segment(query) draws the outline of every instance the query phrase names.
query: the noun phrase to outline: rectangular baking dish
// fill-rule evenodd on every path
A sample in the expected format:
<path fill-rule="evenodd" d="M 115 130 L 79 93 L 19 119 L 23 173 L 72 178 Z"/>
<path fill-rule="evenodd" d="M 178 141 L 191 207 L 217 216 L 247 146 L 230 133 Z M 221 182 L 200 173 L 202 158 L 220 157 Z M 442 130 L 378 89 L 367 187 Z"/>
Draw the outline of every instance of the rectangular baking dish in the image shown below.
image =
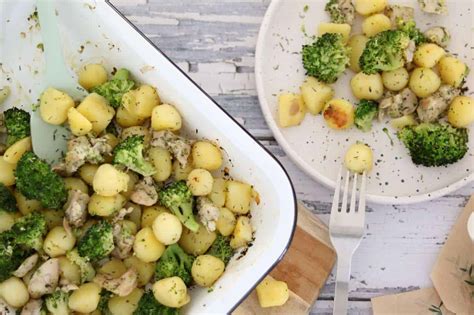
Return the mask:
<path fill-rule="evenodd" d="M 114 66 L 129 68 L 137 80 L 157 86 L 162 101 L 176 105 L 184 118 L 185 129 L 189 134 L 197 133 L 196 137 L 215 140 L 224 148 L 227 159 L 226 163 L 233 177 L 253 184 L 260 195 L 261 203 L 252 208 L 252 221 L 256 230 L 253 245 L 242 258 L 231 261 L 224 275 L 214 286 L 213 291 L 196 287 L 191 290 L 192 302 L 184 308 L 184 313 L 195 314 L 222 314 L 231 312 L 284 255 L 290 244 L 296 224 L 296 198 L 290 179 L 280 163 L 231 117 L 174 64 L 150 41 L 123 16 L 111 3 L 102 1 L 62 1 L 57 1 L 57 9 L 64 54 L 71 68 L 75 71 L 88 62 L 103 63 L 110 72 Z M 39 27 L 34 18 L 29 18 L 35 8 L 34 1 L 0 0 L 0 86 L 7 84 L 12 88 L 12 95 L 6 103 L 7 107 L 18 106 L 28 109 L 37 102 L 38 96 L 44 88 L 43 78 L 44 64 Z"/>

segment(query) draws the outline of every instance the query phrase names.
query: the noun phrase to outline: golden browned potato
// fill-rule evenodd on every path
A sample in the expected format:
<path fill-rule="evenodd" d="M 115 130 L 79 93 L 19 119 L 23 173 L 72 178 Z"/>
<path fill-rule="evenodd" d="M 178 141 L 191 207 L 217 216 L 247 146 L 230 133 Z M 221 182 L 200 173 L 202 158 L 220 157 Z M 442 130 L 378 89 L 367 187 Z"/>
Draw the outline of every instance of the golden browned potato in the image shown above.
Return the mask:
<path fill-rule="evenodd" d="M 168 104 L 163 104 L 153 108 L 151 119 L 151 125 L 153 129 L 158 131 L 163 130 L 177 131 L 181 129 L 182 123 L 182 119 L 180 114 L 177 109 L 173 106 Z"/>
<path fill-rule="evenodd" d="M 160 104 L 160 99 L 158 94 L 155 88 L 149 85 L 141 85 L 138 89 L 130 91 L 127 94 L 129 99 L 126 101 L 127 96 L 124 95 L 123 103 L 126 108 L 131 112 L 140 118 L 145 119 L 151 117 L 153 109 Z"/>
<path fill-rule="evenodd" d="M 161 256 L 165 250 L 165 246 L 160 242 L 156 238 L 151 227 L 143 228 L 137 233 L 133 247 L 134 252 L 136 257 L 146 263 L 154 262 L 158 260 Z"/>
<path fill-rule="evenodd" d="M 88 64 L 83 67 L 79 73 L 78 78 L 79 84 L 86 89 L 90 90 L 106 82 L 107 80 L 107 73 L 105 69 L 102 65 L 98 64 Z"/>
<path fill-rule="evenodd" d="M 98 134 L 105 130 L 115 115 L 115 111 L 112 107 L 108 105 L 106 99 L 100 95 L 96 93 L 92 93 L 85 97 L 77 108 L 77 109 L 86 119 L 92 123 L 92 131 Z"/>
<path fill-rule="evenodd" d="M 459 87 L 467 75 L 469 71 L 467 65 L 460 60 L 454 57 L 450 56 L 445 56 L 439 61 L 438 65 L 438 69 L 440 74 L 441 80 L 445 83 L 450 85 L 454 87 Z"/>
<path fill-rule="evenodd" d="M 334 96 L 334 91 L 332 87 L 323 83 L 318 81 L 315 77 L 307 77 L 306 79 L 300 88 L 304 103 L 306 107 L 311 114 L 315 115 L 319 114 L 322 110 L 326 102 L 330 100 Z"/>
<path fill-rule="evenodd" d="M 288 93 L 284 93 L 279 95 L 278 106 L 278 112 L 279 122 L 280 126 L 284 128 L 299 125 L 303 120 L 306 113 L 306 110 L 302 96 L 298 94 Z"/>
<path fill-rule="evenodd" d="M 383 95 L 384 90 L 383 81 L 381 75 L 377 73 L 368 75 L 362 72 L 358 72 L 351 80 L 351 86 L 352 92 L 355 97 L 359 99 L 376 100 L 380 99 Z"/>
<path fill-rule="evenodd" d="M 69 308 L 73 311 L 83 313 L 89 313 L 95 310 L 99 304 L 101 288 L 98 284 L 91 282 L 82 285 L 70 295 L 68 303 Z"/>
<path fill-rule="evenodd" d="M 124 128 L 141 125 L 144 123 L 145 119 L 143 119 L 139 117 L 135 114 L 126 109 L 124 106 L 120 106 L 117 111 L 116 120 L 119 125 Z"/>
<path fill-rule="evenodd" d="M 216 224 L 217 229 L 221 235 L 226 236 L 228 236 L 232 234 L 235 228 L 236 222 L 236 218 L 233 212 L 228 209 L 224 207 L 222 207 L 221 209 L 220 207 L 220 212 L 219 217 Z"/>
<path fill-rule="evenodd" d="M 441 59 L 446 53 L 444 49 L 437 45 L 432 43 L 426 43 L 419 46 L 415 52 L 414 56 L 413 61 L 417 66 L 427 68 L 431 68 L 435 66 Z"/>
<path fill-rule="evenodd" d="M 382 73 L 382 78 L 383 84 L 388 90 L 393 91 L 400 91 L 405 88 L 408 84 L 409 80 L 409 74 L 405 67 L 404 69 L 404 67 L 398 69 L 390 71 L 386 71 Z"/>
<path fill-rule="evenodd" d="M 393 127 L 397 129 L 402 129 L 407 126 L 412 126 L 417 124 L 416 120 L 413 114 L 408 114 L 410 115 L 405 115 L 401 117 L 393 119 L 390 122 L 392 126 Z"/>
<path fill-rule="evenodd" d="M 347 169 L 357 173 L 369 172 L 373 166 L 373 155 L 372 151 L 370 147 L 364 144 L 360 143 L 356 143 L 351 146 L 346 153 L 344 162 Z"/>
<path fill-rule="evenodd" d="M 198 141 L 193 144 L 191 152 L 192 159 L 192 163 L 194 168 L 198 168 L 205 169 L 209 171 L 213 171 L 219 169 L 222 165 L 223 161 L 222 152 L 218 146 L 208 141 Z"/>
<path fill-rule="evenodd" d="M 352 126 L 354 122 L 354 109 L 353 105 L 346 101 L 342 99 L 333 99 L 327 103 L 323 111 L 323 116 L 326 122 L 330 128 L 337 129 L 346 129 Z"/>
<path fill-rule="evenodd" d="M 256 288 L 257 295 L 259 302 L 260 306 L 263 308 L 280 306 L 284 305 L 287 301 L 289 297 L 289 291 L 288 286 L 285 282 L 276 280 L 269 276 L 267 276 Z"/>
<path fill-rule="evenodd" d="M 101 164 L 97 170 L 94 176 L 92 185 L 95 192 L 100 195 L 108 197 L 116 195 L 123 191 L 127 191 L 129 179 L 129 175 L 117 169 L 111 164 Z"/>
<path fill-rule="evenodd" d="M 230 243 L 231 247 L 236 249 L 242 247 L 247 246 L 248 243 L 252 241 L 253 233 L 251 222 L 249 218 L 245 216 L 240 216 L 237 220 L 236 224 Z"/>
<path fill-rule="evenodd" d="M 49 87 L 41 94 L 40 99 L 40 115 L 44 121 L 50 124 L 56 125 L 60 125 L 66 122 L 68 110 L 74 106 L 74 100 L 66 93 L 53 88 Z"/>
<path fill-rule="evenodd" d="M 347 24 L 329 23 L 320 23 L 318 27 L 318 36 L 321 36 L 327 33 L 334 33 L 341 34 L 343 38 L 344 43 L 347 43 L 351 30 L 351 25 Z"/>
<path fill-rule="evenodd" d="M 189 174 L 187 180 L 187 184 L 190 190 L 194 196 L 205 196 L 211 193 L 213 185 L 214 180 L 211 173 L 204 169 L 193 169 Z"/>
<path fill-rule="evenodd" d="M 350 59 L 349 68 L 353 71 L 357 73 L 361 71 L 359 63 L 360 56 L 361 56 L 368 40 L 369 40 L 367 36 L 361 35 L 354 35 L 352 36 L 351 36 L 348 42 L 348 46 L 350 49 Z"/>
<path fill-rule="evenodd" d="M 240 214 L 247 214 L 250 210 L 252 199 L 252 187 L 248 184 L 233 180 L 227 181 L 226 198 L 225 207 L 235 213 Z"/>
<path fill-rule="evenodd" d="M 455 127 L 461 128 L 465 128 L 469 126 L 474 120 L 474 100 L 472 97 L 464 96 L 457 96 L 451 103 L 448 112 L 448 119 L 449 123 Z"/>
<path fill-rule="evenodd" d="M 67 115 L 70 128 L 73 135 L 78 136 L 82 136 L 88 134 L 92 129 L 92 123 L 83 115 L 75 108 L 71 107 L 68 111 Z"/>
<path fill-rule="evenodd" d="M 208 197 L 210 198 L 210 199 L 214 204 L 215 205 L 219 207 L 223 207 L 225 203 L 226 199 L 226 181 L 222 178 L 214 178 L 214 180 L 212 190 Z"/>
<path fill-rule="evenodd" d="M 355 8 L 356 12 L 362 15 L 369 15 L 383 11 L 387 5 L 387 0 L 355 0 L 354 3 Z"/>
<path fill-rule="evenodd" d="M 432 70 L 428 68 L 415 68 L 411 74 L 409 82 L 409 88 L 420 98 L 425 98 L 437 91 L 441 84 L 441 81 L 437 74 Z"/>
<path fill-rule="evenodd" d="M 389 18 L 385 15 L 380 13 L 379 14 L 375 14 L 368 17 L 363 20 L 362 24 L 362 28 L 363 32 L 366 36 L 371 37 L 381 32 L 391 29 L 391 22 Z"/>
<path fill-rule="evenodd" d="M 155 219 L 152 225 L 153 232 L 158 241 L 159 241 L 165 245 L 169 245 L 177 243 L 181 236 L 183 228 L 181 223 L 179 219 L 174 215 L 170 213 L 166 212 L 161 212 Z"/>

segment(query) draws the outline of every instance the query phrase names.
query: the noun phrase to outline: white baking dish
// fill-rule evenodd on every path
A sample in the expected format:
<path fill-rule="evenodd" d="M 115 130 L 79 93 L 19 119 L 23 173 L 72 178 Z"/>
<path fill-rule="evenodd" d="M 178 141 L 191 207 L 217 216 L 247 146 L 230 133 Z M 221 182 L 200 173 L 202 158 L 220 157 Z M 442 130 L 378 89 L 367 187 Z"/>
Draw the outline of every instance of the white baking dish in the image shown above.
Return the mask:
<path fill-rule="evenodd" d="M 218 141 L 225 150 L 228 160 L 227 165 L 234 177 L 254 184 L 261 197 L 261 203 L 252 209 L 252 221 L 256 229 L 254 244 L 241 259 L 231 261 L 223 277 L 216 283 L 212 292 L 197 287 L 191 291 L 192 301 L 185 309 L 185 313 L 200 314 L 222 314 L 231 312 L 284 255 L 292 238 L 296 221 L 296 202 L 293 187 L 285 171 L 277 160 L 270 154 L 176 66 L 117 11 L 110 3 L 101 1 L 64 1 L 57 2 L 57 8 L 64 53 L 68 62 L 74 71 L 82 65 L 91 62 L 101 62 L 111 71 L 113 66 L 130 68 L 137 79 L 155 85 L 162 99 L 166 102 L 176 105 L 184 117 L 185 127 L 188 133 L 198 132 L 197 136 Z M 41 37 L 34 20 L 28 20 L 28 16 L 34 11 L 34 1 L 0 0 L 0 62 L 2 66 L 0 86 L 7 83 L 12 87 L 13 96 L 7 101 L 7 106 L 20 106 L 27 108 L 34 104 L 43 88 L 44 60 L 40 47 Z"/>

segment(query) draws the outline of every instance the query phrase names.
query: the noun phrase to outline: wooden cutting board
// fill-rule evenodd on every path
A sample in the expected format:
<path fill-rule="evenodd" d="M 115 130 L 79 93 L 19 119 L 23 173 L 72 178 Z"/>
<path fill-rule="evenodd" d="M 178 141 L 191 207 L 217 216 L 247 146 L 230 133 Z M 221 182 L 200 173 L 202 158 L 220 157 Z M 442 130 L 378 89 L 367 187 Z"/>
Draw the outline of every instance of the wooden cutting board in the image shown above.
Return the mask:
<path fill-rule="evenodd" d="M 290 297 L 286 304 L 280 307 L 262 308 L 259 305 L 255 289 L 249 296 L 233 313 L 235 315 L 255 315 L 278 314 L 290 314 L 295 315 L 308 314 L 311 306 L 315 301 L 319 295 L 320 290 L 325 283 L 327 278 L 331 272 L 336 259 L 336 255 L 330 241 L 327 226 L 301 204 L 298 205 L 298 219 L 297 226 L 293 240 L 287 253 L 281 262 L 272 270 L 270 274 L 273 278 L 286 282 L 290 290 Z"/>

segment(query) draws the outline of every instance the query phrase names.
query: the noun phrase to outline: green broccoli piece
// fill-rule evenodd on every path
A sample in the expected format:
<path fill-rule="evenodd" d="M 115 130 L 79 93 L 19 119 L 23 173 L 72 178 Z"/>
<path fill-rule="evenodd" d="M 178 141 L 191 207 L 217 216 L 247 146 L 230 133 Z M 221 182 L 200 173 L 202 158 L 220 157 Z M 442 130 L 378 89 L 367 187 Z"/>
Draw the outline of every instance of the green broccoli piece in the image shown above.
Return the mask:
<path fill-rule="evenodd" d="M 113 230 L 112 225 L 108 222 L 103 220 L 93 225 L 87 230 L 85 234 L 79 241 L 77 247 L 78 252 L 80 256 L 88 259 L 88 261 L 95 262 L 107 257 L 114 249 Z"/>
<path fill-rule="evenodd" d="M 14 239 L 15 244 L 31 249 L 38 251 L 42 248 L 43 238 L 48 230 L 47 225 L 45 217 L 41 214 L 37 212 L 32 212 L 18 219 L 8 232 L 11 234 Z"/>
<path fill-rule="evenodd" d="M 195 232 L 199 229 L 199 225 L 196 221 L 193 214 L 193 210 L 194 198 L 185 181 L 179 181 L 171 184 L 162 189 L 159 193 L 159 199 L 161 204 L 173 212 L 186 227 L 191 231 Z"/>
<path fill-rule="evenodd" d="M 315 77 L 321 81 L 327 83 L 334 83 L 349 64 L 349 54 L 350 50 L 343 42 L 343 38 L 341 34 L 327 33 L 318 38 L 313 44 L 304 45 L 302 51 L 302 58 L 304 67 L 307 75 Z"/>
<path fill-rule="evenodd" d="M 194 257 L 185 253 L 181 247 L 177 244 L 172 244 L 167 247 L 163 254 L 160 258 L 156 265 L 155 272 L 155 280 L 157 281 L 166 278 L 176 276 L 180 277 L 186 285 L 190 285 L 192 281 L 191 271 L 192 265 L 194 261 Z"/>
<path fill-rule="evenodd" d="M 5 111 L 4 114 L 5 125 L 7 132 L 7 146 L 11 146 L 18 141 L 26 137 L 30 136 L 30 114 L 22 109 L 16 108 L 12 108 Z"/>
<path fill-rule="evenodd" d="M 90 262 L 89 263 L 88 259 L 80 256 L 77 249 L 73 249 L 73 250 L 67 253 L 66 256 L 70 261 L 78 266 L 80 270 L 81 276 L 81 283 L 92 281 L 96 273 L 94 268 Z"/>
<path fill-rule="evenodd" d="M 456 128 L 446 124 L 434 123 L 423 123 L 417 126 L 409 126 L 405 127 L 397 133 L 398 138 L 402 141 L 409 151 L 413 162 L 418 165 L 428 166 L 427 167 L 448 165 L 457 161 L 464 157 L 468 149 L 468 133 L 466 128 Z"/>
<path fill-rule="evenodd" d="M 372 127 L 372 120 L 377 116 L 378 110 L 378 103 L 374 101 L 368 100 L 361 100 L 355 111 L 355 124 L 357 128 L 365 132 L 369 131 Z"/>
<path fill-rule="evenodd" d="M 0 211 L 11 212 L 16 212 L 18 211 L 17 204 L 16 200 L 11 191 L 2 183 L 0 183 Z"/>
<path fill-rule="evenodd" d="M 146 161 L 143 155 L 144 140 L 144 136 L 136 135 L 127 138 L 121 142 L 115 147 L 114 152 L 113 163 L 123 165 L 132 170 L 144 176 L 149 176 L 153 175 L 156 171 L 151 163 Z"/>
<path fill-rule="evenodd" d="M 139 301 L 137 309 L 134 311 L 133 315 L 158 315 L 156 314 L 163 315 L 179 315 L 179 309 L 175 308 L 171 308 L 163 305 L 158 302 L 151 291 L 146 291 L 143 295 Z"/>
<path fill-rule="evenodd" d="M 9 231 L 5 231 L 0 234 L 0 283 L 11 277 L 11 273 L 15 271 L 23 262 L 27 258 L 33 253 L 33 250 L 25 248 L 15 243 L 15 238 L 13 234 Z"/>
<path fill-rule="evenodd" d="M 230 239 L 219 234 L 218 234 L 215 240 L 210 248 L 207 253 L 208 254 L 216 257 L 220 259 L 227 265 L 230 260 L 234 254 L 234 250 L 230 245 Z"/>
<path fill-rule="evenodd" d="M 332 23 L 343 24 L 345 23 L 352 24 L 355 9 L 351 1 L 337 0 L 329 0 L 325 6 L 325 10 L 330 16 Z"/>
<path fill-rule="evenodd" d="M 63 180 L 59 175 L 52 171 L 51 167 L 32 152 L 26 152 L 20 159 L 15 170 L 16 182 L 16 187 L 26 198 L 31 199 L 39 200 L 45 208 L 54 209 L 60 209 L 67 200 L 67 191 Z"/>
<path fill-rule="evenodd" d="M 49 295 L 45 298 L 45 305 L 48 311 L 51 315 L 65 315 L 70 314 L 69 307 L 68 309 L 69 294 L 66 292 L 59 289 L 58 289 Z"/>
<path fill-rule="evenodd" d="M 99 86 L 95 87 L 92 91 L 106 98 L 109 103 L 113 108 L 117 108 L 121 105 L 122 97 L 123 95 L 135 87 L 135 83 L 130 77 L 130 73 L 127 69 L 123 69 L 123 68 L 118 70 L 112 78 L 112 79 L 106 82 Z"/>
<path fill-rule="evenodd" d="M 405 63 L 405 52 L 409 45 L 410 39 L 406 33 L 399 30 L 387 30 L 376 35 L 368 41 L 359 60 L 359 64 L 363 73 L 368 74 L 374 74 L 383 71 L 391 71 L 403 67 Z"/>
<path fill-rule="evenodd" d="M 415 42 L 416 46 L 429 41 L 427 37 L 416 27 L 416 23 L 413 21 L 403 22 L 405 21 L 401 20 L 398 23 L 398 29 L 405 33 L 409 38 Z"/>
<path fill-rule="evenodd" d="M 112 315 L 111 311 L 109 310 L 108 303 L 113 294 L 110 292 L 104 289 L 103 289 L 100 294 L 100 298 L 99 303 L 97 309 L 98 310 L 101 312 L 101 315 Z"/>

